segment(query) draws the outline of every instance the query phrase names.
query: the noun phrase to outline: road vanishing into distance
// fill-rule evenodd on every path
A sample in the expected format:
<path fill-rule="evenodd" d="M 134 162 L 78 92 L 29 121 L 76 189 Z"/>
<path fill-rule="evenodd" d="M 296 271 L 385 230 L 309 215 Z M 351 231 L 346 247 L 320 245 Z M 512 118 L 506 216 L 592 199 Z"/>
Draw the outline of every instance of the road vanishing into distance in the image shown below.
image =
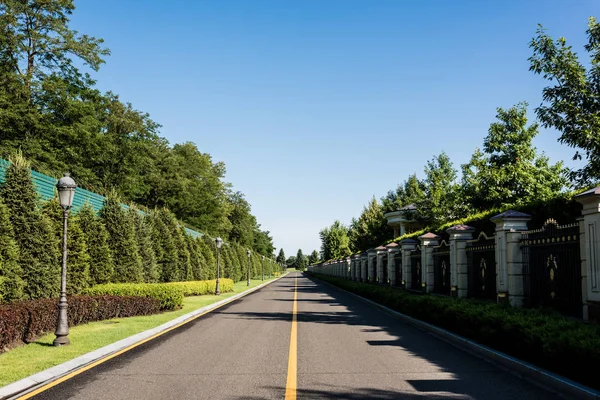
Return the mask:
<path fill-rule="evenodd" d="M 259 290 L 101 364 L 36 395 L 35 399 L 241 399 L 483 399 L 487 400 L 526 399 L 555 399 L 559 397 L 485 361 L 462 351 L 428 333 L 421 331 L 398 320 L 348 294 L 300 273 L 294 272 Z"/>

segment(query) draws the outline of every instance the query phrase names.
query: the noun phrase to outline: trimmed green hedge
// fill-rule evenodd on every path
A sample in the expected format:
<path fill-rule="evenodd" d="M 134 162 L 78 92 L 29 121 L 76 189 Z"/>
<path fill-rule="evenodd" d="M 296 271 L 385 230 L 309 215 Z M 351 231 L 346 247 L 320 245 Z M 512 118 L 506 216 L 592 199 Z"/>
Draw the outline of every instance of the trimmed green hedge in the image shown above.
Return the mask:
<path fill-rule="evenodd" d="M 176 309 L 181 307 L 183 303 L 184 293 L 183 289 L 176 287 L 169 283 L 151 283 L 147 284 L 141 283 L 110 283 L 94 286 L 85 290 L 84 293 L 88 295 L 132 296 L 152 298 L 160 301 L 160 309 L 163 311 Z"/>
<path fill-rule="evenodd" d="M 214 294 L 216 287 L 216 280 L 204 280 L 200 281 L 173 282 L 165 284 L 177 288 L 183 291 L 183 296 L 194 296 L 210 294 Z M 220 278 L 220 290 L 222 293 L 234 291 L 234 283 L 232 279 L 224 278 Z"/>
<path fill-rule="evenodd" d="M 457 299 L 428 295 L 418 295 L 387 286 L 380 286 L 350 281 L 319 274 L 312 274 L 318 278 L 407 315 L 435 325 L 480 343 L 592 387 L 600 390 L 597 369 L 589 367 L 600 365 L 600 324 L 586 322 L 565 317 L 551 311 L 515 308 L 488 302 L 466 299 Z"/>

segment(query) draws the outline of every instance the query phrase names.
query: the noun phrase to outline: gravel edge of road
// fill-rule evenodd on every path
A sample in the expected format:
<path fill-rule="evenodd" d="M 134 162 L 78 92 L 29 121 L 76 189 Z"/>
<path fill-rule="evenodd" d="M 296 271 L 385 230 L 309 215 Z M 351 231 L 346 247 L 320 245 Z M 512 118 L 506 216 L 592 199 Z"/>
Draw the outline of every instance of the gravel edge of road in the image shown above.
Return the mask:
<path fill-rule="evenodd" d="M 341 288 L 312 275 L 305 275 L 329 286 L 341 292 L 351 295 L 391 316 L 401 320 L 416 328 L 429 332 L 442 340 L 460 349 L 494 364 L 505 370 L 546 389 L 551 389 L 562 396 L 573 396 L 578 399 L 595 400 L 600 400 L 600 392 L 588 387 L 503 353 L 492 349 L 433 325 L 419 320 L 386 307 L 373 301 Z"/>
<path fill-rule="evenodd" d="M 128 337 L 80 356 L 17 381 L 0 388 L 0 400 L 15 399 L 41 387 L 87 366 L 102 360 L 118 352 L 133 346 L 143 341 L 151 340 L 168 330 L 179 325 L 183 325 L 201 314 L 206 313 L 261 289 L 266 286 L 275 282 L 289 274 L 288 271 L 277 278 L 235 295 L 195 310 L 174 319 L 156 327 Z"/>

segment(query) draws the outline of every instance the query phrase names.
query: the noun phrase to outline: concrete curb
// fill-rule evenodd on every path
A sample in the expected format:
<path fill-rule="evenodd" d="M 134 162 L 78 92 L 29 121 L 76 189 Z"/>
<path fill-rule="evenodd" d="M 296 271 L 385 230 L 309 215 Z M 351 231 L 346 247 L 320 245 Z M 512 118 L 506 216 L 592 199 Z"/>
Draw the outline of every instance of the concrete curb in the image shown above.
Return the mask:
<path fill-rule="evenodd" d="M 388 314 L 422 330 L 429 332 L 441 339 L 461 349 L 500 366 L 508 371 L 528 380 L 535 384 L 549 388 L 560 394 L 569 398 L 592 400 L 600 400 L 600 392 L 561 376 L 482 345 L 438 327 L 393 310 L 382 305 L 320 279 L 314 275 L 310 276 L 340 291 L 355 297 L 366 303 L 383 311 Z"/>
<path fill-rule="evenodd" d="M 0 400 L 16 398 L 88 365 L 91 364 L 167 330 L 175 326 L 183 323 L 199 315 L 215 309 L 227 303 L 232 302 L 238 299 L 254 292 L 288 275 L 288 272 L 273 280 L 262 284 L 233 296 L 229 297 L 176 318 L 154 328 L 141 332 L 83 355 L 35 374 L 0 388 Z"/>

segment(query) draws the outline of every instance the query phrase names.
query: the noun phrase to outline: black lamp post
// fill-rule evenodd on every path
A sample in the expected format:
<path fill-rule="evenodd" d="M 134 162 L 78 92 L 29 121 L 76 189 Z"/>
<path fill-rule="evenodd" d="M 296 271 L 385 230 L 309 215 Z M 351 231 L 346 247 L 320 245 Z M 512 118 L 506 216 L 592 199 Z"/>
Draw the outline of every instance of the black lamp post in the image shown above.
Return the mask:
<path fill-rule="evenodd" d="M 220 295 L 220 284 L 219 280 L 220 276 L 220 249 L 223 243 L 223 240 L 219 237 L 215 238 L 215 242 L 217 249 L 217 269 L 216 284 L 215 295 Z"/>
<path fill-rule="evenodd" d="M 247 281 L 247 286 L 250 286 L 250 270 L 251 254 L 251 250 L 248 249 L 247 251 L 248 261 Z"/>
<path fill-rule="evenodd" d="M 68 218 L 69 211 L 72 205 L 75 190 L 77 186 L 74 180 L 66 173 L 64 177 L 59 180 L 56 186 L 58 190 L 60 204 L 63 209 L 63 239 L 62 260 L 61 283 L 61 290 L 58 308 L 58 312 L 57 327 L 55 333 L 56 337 L 53 342 L 54 346 L 69 345 L 70 341 L 68 337 L 69 330 L 67 308 L 66 288 L 67 270 L 67 240 Z"/>
<path fill-rule="evenodd" d="M 264 282 L 264 265 L 265 257 L 263 254 L 262 259 L 262 279 Z"/>

